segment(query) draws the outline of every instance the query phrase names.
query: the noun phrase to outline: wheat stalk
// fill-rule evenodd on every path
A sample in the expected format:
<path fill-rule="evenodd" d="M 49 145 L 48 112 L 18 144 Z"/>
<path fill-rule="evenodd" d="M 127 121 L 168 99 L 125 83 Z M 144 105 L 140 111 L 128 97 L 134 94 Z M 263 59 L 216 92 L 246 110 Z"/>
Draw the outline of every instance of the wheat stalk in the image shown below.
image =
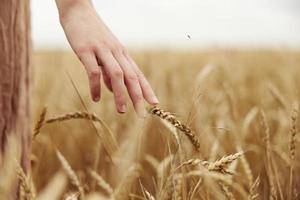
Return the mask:
<path fill-rule="evenodd" d="M 197 151 L 200 147 L 200 143 L 198 140 L 193 130 L 189 127 L 178 120 L 174 115 L 169 112 L 167 112 L 160 108 L 156 106 L 153 107 L 149 109 L 150 114 L 155 115 L 162 119 L 167 121 L 171 124 L 176 128 L 185 134 L 189 139 Z"/>

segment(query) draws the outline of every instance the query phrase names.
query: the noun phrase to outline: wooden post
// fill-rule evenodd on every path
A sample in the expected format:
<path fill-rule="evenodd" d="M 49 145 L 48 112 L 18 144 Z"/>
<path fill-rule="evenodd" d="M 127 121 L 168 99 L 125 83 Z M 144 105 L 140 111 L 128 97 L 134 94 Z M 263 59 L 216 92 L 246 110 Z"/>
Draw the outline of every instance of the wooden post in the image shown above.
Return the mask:
<path fill-rule="evenodd" d="M 30 123 L 29 117 L 30 113 L 29 106 L 29 70 L 31 49 L 30 32 L 30 4 L 29 0 L 1 0 L 0 3 L 0 166 L 2 161 L 3 155 L 7 147 L 7 139 L 10 135 L 15 134 L 20 142 L 22 147 L 22 155 L 20 159 L 22 160 L 22 166 L 26 172 L 29 168 L 29 161 L 28 156 L 31 142 Z"/>

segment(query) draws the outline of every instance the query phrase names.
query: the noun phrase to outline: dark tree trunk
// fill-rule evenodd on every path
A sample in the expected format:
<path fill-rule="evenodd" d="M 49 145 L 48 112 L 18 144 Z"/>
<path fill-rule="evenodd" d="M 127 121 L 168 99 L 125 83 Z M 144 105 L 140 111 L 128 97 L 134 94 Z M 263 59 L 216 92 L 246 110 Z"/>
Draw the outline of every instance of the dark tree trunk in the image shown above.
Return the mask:
<path fill-rule="evenodd" d="M 0 0 L 0 164 L 7 147 L 7 138 L 11 135 L 15 134 L 20 142 L 22 147 L 22 153 L 21 160 L 25 171 L 29 169 L 29 161 L 28 157 L 31 139 L 29 115 L 29 70 L 31 49 L 30 38 L 30 4 L 29 0 Z"/>

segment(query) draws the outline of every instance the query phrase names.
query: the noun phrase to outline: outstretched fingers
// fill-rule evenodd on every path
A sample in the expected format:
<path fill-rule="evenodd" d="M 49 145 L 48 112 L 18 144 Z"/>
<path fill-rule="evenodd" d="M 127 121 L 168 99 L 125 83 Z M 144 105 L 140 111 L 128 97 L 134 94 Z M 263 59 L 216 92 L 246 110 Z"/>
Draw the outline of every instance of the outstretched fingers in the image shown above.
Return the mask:
<path fill-rule="evenodd" d="M 85 68 L 88 76 L 90 88 L 90 92 L 93 100 L 94 101 L 96 102 L 100 100 L 101 94 L 101 87 L 100 83 L 101 73 L 100 67 L 98 65 L 96 57 L 93 52 L 88 52 L 86 53 L 81 53 L 79 57 Z"/>
<path fill-rule="evenodd" d="M 135 62 L 130 56 L 131 55 L 126 54 L 126 57 L 130 63 L 133 68 L 133 69 L 137 75 L 141 88 L 143 95 L 143 96 L 148 103 L 152 105 L 155 105 L 159 103 L 159 101 L 154 92 L 152 88 L 142 72 L 139 68 Z"/>
<path fill-rule="evenodd" d="M 126 51 L 120 49 L 112 51 L 108 50 L 99 49 L 97 53 L 98 61 L 101 66 L 104 80 L 109 89 L 111 89 L 114 95 L 116 105 L 118 112 L 123 113 L 127 111 L 125 92 L 125 88 L 126 88 L 133 104 L 135 110 L 139 117 L 145 117 L 146 113 L 144 102 L 144 99 L 149 103 L 153 105 L 157 104 L 158 100 L 153 91 L 150 85 L 136 64 Z"/>
<path fill-rule="evenodd" d="M 101 61 L 102 66 L 103 64 L 103 69 L 107 75 L 107 80 L 110 80 L 110 84 L 105 84 L 107 85 L 111 85 L 111 89 L 114 95 L 115 102 L 117 110 L 120 113 L 125 113 L 127 109 L 126 102 L 124 79 L 124 77 L 123 72 L 119 64 L 115 59 L 111 52 L 107 51 L 103 51 L 98 53 Z"/>
<path fill-rule="evenodd" d="M 127 88 L 127 89 L 135 110 L 137 114 L 141 117 L 145 117 L 146 113 L 144 102 L 143 94 L 140 85 L 137 74 L 136 74 L 131 65 L 125 56 L 121 53 L 116 53 L 114 56 L 120 65 L 122 69 L 124 74 L 125 84 Z"/>

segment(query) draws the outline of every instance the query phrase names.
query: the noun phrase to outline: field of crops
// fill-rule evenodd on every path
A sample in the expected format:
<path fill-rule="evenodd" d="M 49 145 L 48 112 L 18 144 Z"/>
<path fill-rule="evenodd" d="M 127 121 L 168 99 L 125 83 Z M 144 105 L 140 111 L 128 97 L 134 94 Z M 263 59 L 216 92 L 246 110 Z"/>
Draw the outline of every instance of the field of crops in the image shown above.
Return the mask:
<path fill-rule="evenodd" d="M 31 175 L 22 187 L 24 196 L 36 196 L 40 200 L 67 199 L 117 199 L 176 200 L 201 199 L 205 200 L 224 199 L 278 199 L 291 200 L 300 198 L 300 154 L 297 149 L 300 141 L 298 114 L 300 79 L 300 52 L 281 50 L 211 50 L 195 52 L 181 52 L 159 51 L 133 52 L 133 56 L 147 77 L 159 97 L 160 103 L 156 108 L 148 107 L 149 113 L 145 119 L 138 118 L 132 110 L 123 115 L 117 114 L 112 96 L 107 89 L 102 89 L 102 98 L 99 103 L 93 103 L 90 98 L 87 79 L 84 69 L 73 54 L 61 52 L 36 52 L 34 58 L 32 100 L 34 132 Z"/>

